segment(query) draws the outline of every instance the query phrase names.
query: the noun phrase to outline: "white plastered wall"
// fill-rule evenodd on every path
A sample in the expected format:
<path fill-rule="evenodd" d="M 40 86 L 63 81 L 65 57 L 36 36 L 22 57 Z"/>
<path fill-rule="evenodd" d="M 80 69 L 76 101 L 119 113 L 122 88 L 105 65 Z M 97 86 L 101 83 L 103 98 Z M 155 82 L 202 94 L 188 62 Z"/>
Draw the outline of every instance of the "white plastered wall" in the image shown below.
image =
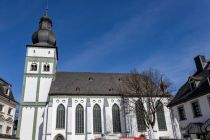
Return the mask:
<path fill-rule="evenodd" d="M 39 102 L 46 102 L 47 100 L 48 95 L 50 88 L 52 80 L 52 78 L 42 77 L 41 79 L 40 77 L 40 82 L 39 97 Z"/>
<path fill-rule="evenodd" d="M 27 56 L 38 57 L 56 57 L 55 50 L 54 48 L 43 48 L 31 47 L 29 48 L 28 48 L 27 52 Z"/>
<path fill-rule="evenodd" d="M 115 137 L 119 137 L 123 135 L 124 131 L 125 124 L 122 106 L 121 101 L 121 97 L 105 97 L 107 98 L 99 97 L 64 97 L 60 96 L 62 97 L 54 97 L 53 102 L 53 107 L 49 107 L 48 109 L 48 113 L 50 112 L 50 108 L 52 108 L 52 114 L 48 116 L 47 134 L 47 139 L 49 140 L 53 140 L 54 138 L 57 134 L 62 134 L 68 140 L 83 140 L 86 138 L 89 140 L 96 138 L 101 136 L 102 135 L 94 134 L 93 131 L 93 108 L 95 104 L 98 104 L 101 108 L 102 113 L 101 117 L 102 125 L 102 133 L 107 135 L 111 135 Z M 83 105 L 84 111 L 84 132 L 88 132 L 80 135 L 76 134 L 75 133 L 75 112 L 76 106 L 79 104 Z M 155 127 L 155 138 L 157 139 L 162 136 L 167 136 L 171 138 L 174 138 L 171 122 L 170 112 L 168 108 L 167 108 L 165 103 L 164 107 L 167 129 L 166 131 L 159 131 L 158 128 L 157 121 Z M 117 104 L 121 110 L 121 115 L 120 113 L 121 121 L 121 127 L 122 133 L 118 134 L 113 133 L 112 122 L 112 105 Z M 57 106 L 61 103 L 65 106 L 66 114 L 66 125 L 65 129 L 56 130 L 55 126 L 56 124 L 56 114 Z M 138 136 L 142 133 L 138 132 L 137 131 L 137 125 L 135 113 L 133 113 L 131 119 L 132 127 L 127 124 L 127 128 L 133 127 L 131 131 L 134 133 L 130 132 L 130 136 Z M 104 101 L 107 100 L 107 102 L 106 107 Z M 144 133 L 147 134 L 147 132 Z M 70 100 L 72 101 L 67 101 Z"/>
<path fill-rule="evenodd" d="M 20 140 L 29 140 L 30 138 L 32 139 L 33 124 L 34 120 L 34 113 L 35 109 L 32 107 L 23 107 L 22 110 L 22 120 L 25 120 L 23 121 L 22 121 L 20 131 Z"/>
<path fill-rule="evenodd" d="M 36 77 L 26 77 L 25 89 L 24 94 L 24 102 L 32 102 L 36 101 L 36 97 L 37 85 L 38 78 Z"/>

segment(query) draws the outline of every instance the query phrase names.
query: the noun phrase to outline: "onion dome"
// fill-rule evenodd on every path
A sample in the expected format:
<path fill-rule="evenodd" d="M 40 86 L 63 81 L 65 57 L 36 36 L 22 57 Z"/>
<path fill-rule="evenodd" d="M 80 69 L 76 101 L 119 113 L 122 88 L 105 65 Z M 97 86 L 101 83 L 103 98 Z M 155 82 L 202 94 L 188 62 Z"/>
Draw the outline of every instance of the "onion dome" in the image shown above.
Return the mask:
<path fill-rule="evenodd" d="M 34 32 L 32 36 L 32 41 L 34 45 L 47 46 L 56 46 L 56 40 L 55 35 L 52 31 L 52 21 L 50 17 L 48 16 L 48 12 L 46 9 L 44 16 L 43 16 L 40 18 L 39 27 L 38 31 Z"/>

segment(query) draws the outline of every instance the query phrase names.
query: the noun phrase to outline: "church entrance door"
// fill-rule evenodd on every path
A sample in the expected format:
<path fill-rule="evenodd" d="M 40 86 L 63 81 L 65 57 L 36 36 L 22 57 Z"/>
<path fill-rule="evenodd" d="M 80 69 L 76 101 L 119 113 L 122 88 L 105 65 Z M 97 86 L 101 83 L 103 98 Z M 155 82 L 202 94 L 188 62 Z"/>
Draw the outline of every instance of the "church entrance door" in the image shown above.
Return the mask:
<path fill-rule="evenodd" d="M 58 135 L 55 140 L 64 140 L 63 136 L 59 135 Z"/>

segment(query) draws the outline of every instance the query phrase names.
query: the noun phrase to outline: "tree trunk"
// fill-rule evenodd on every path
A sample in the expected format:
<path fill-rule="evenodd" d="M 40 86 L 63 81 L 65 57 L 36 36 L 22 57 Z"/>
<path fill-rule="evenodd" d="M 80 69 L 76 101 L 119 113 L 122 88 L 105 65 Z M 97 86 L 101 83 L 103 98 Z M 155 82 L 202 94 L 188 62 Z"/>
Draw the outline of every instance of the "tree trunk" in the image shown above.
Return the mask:
<path fill-rule="evenodd" d="M 153 140 L 154 138 L 153 129 L 150 123 L 148 132 L 149 138 L 149 140 Z"/>

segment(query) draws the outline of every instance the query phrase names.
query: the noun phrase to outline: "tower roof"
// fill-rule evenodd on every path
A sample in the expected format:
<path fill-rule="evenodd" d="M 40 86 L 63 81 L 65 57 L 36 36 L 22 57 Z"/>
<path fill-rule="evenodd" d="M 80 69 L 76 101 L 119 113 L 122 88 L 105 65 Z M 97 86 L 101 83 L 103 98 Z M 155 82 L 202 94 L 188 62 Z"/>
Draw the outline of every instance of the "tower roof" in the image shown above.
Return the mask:
<path fill-rule="evenodd" d="M 32 41 L 34 45 L 44 46 L 48 46 L 53 47 L 51 46 L 56 46 L 56 40 L 54 32 L 52 32 L 52 21 L 50 17 L 48 15 L 48 9 L 46 9 L 45 12 L 45 14 L 40 18 L 38 31 L 34 32 L 32 36 Z"/>

